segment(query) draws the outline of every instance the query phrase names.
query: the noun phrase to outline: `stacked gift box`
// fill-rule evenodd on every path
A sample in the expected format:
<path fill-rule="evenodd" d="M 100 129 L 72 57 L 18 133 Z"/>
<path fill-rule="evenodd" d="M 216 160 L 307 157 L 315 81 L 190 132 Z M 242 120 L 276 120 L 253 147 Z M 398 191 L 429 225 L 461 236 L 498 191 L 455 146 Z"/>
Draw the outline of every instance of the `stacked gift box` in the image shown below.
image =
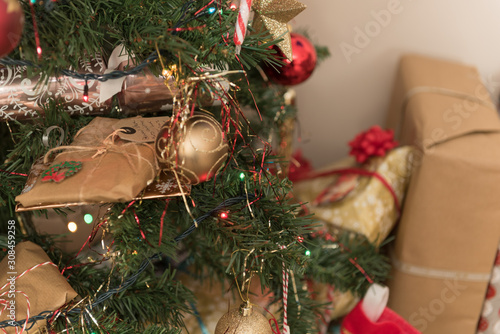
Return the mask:
<path fill-rule="evenodd" d="M 336 163 L 309 175 L 320 176 L 295 182 L 296 197 L 308 203 L 308 207 L 324 225 L 327 230 L 342 228 L 364 235 L 368 241 L 378 245 L 393 231 L 395 240 L 388 248 L 393 269 L 388 284 L 390 291 L 388 306 L 422 333 L 456 333 L 461 334 L 492 333 L 500 327 L 496 286 L 500 276 L 493 267 L 498 261 L 497 253 L 500 237 L 500 208 L 495 195 L 500 192 L 500 118 L 476 68 L 458 63 L 416 55 L 405 55 L 400 62 L 386 125 L 393 130 L 401 146 L 368 163 L 356 164 L 353 158 Z M 347 314 L 356 303 L 337 305 L 330 299 L 333 318 Z M 377 175 L 346 178 L 344 172 L 354 167 L 377 173 Z M 331 201 L 324 201 L 325 194 Z"/>
<path fill-rule="evenodd" d="M 476 69 L 465 65 L 413 55 L 408 55 L 401 59 L 387 125 L 399 130 L 401 143 L 417 147 L 417 156 L 394 246 L 392 279 L 389 284 L 391 291 L 389 305 L 424 333 L 475 333 L 495 258 L 500 234 L 500 208 L 496 196 L 500 191 L 500 120 Z"/>

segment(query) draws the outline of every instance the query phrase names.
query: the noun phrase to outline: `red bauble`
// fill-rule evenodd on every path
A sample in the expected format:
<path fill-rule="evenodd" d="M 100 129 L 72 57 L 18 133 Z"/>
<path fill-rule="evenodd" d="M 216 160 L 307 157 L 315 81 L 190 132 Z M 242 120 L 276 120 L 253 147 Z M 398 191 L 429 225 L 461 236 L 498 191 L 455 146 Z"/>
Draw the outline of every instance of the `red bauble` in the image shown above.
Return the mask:
<path fill-rule="evenodd" d="M 24 12 L 18 0 L 0 0 L 0 59 L 12 51 L 17 45 L 21 39 L 24 23 Z"/>
<path fill-rule="evenodd" d="M 310 41 L 303 36 L 296 33 L 291 33 L 291 39 L 293 58 L 291 62 L 285 58 L 284 61 L 285 65 L 276 69 L 272 67 L 265 67 L 264 72 L 275 82 L 284 85 L 296 85 L 303 82 L 310 77 L 315 68 L 317 60 L 317 55 L 314 47 Z M 284 56 L 277 46 L 272 47 L 279 52 L 277 53 L 284 58 Z"/>

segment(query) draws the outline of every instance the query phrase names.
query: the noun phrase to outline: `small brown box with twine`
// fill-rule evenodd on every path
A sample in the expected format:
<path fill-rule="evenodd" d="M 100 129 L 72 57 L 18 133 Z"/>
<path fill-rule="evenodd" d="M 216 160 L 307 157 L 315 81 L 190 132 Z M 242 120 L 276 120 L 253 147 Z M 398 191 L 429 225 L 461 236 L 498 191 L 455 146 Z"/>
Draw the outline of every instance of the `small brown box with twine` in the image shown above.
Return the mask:
<path fill-rule="evenodd" d="M 60 273 L 56 265 L 52 263 L 41 247 L 31 242 L 21 242 L 11 252 L 11 256 L 7 255 L 0 263 L 0 304 L 5 304 L 6 308 L 0 315 L 0 321 L 24 321 L 27 316 L 31 317 L 45 311 L 55 311 L 75 298 L 77 294 Z M 27 333 L 35 333 L 42 332 L 46 326 L 46 320 L 38 320 Z M 22 327 L 11 327 L 3 328 L 9 333 L 16 333 L 21 331 Z M 29 323 L 27 328 L 31 327 Z"/>
<path fill-rule="evenodd" d="M 121 120 L 109 118 L 96 117 L 76 135 L 71 145 L 54 149 L 60 151 L 50 163 L 43 164 L 39 162 L 35 163 L 23 193 L 15 198 L 19 204 L 16 211 L 116 202 L 125 202 L 140 198 L 161 198 L 180 195 L 181 191 L 174 177 L 168 173 L 161 173 L 159 178 L 155 179 L 158 171 L 153 144 L 148 142 L 138 142 L 121 139 L 114 128 Z M 71 162 L 79 162 L 79 170 L 59 182 L 44 182 L 44 174 L 42 170 L 52 171 Z M 188 185 L 182 185 L 184 193 L 189 193 L 190 189 Z M 61 167 L 60 174 L 64 171 Z"/>

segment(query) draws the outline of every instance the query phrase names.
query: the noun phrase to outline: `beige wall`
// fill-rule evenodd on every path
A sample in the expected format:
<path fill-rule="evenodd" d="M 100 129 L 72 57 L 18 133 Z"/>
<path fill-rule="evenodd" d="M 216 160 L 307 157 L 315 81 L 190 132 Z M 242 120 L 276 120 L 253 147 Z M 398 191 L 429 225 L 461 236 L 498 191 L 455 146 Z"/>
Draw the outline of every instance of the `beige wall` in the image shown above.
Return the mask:
<path fill-rule="evenodd" d="M 320 167 L 342 157 L 348 153 L 347 143 L 356 134 L 374 124 L 383 124 L 389 101 L 398 58 L 402 53 L 415 52 L 454 60 L 476 65 L 479 69 L 487 86 L 496 101 L 500 87 L 500 1 L 496 0 L 314 0 L 300 0 L 309 7 L 292 22 L 294 27 L 307 29 L 314 42 L 328 46 L 333 55 L 319 67 L 308 81 L 295 87 L 297 92 L 302 143 L 296 144 L 313 163 L 314 167 Z M 364 40 L 359 31 L 365 32 L 369 30 Z M 382 11 L 385 15 L 379 14 L 379 24 L 375 16 Z"/>

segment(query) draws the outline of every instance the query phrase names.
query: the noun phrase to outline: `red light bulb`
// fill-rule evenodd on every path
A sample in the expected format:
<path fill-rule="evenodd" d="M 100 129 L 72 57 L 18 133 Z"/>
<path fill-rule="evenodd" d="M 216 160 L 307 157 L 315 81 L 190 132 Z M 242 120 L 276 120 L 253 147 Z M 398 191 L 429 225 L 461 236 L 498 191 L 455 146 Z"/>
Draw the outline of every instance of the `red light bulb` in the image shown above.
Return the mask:
<path fill-rule="evenodd" d="M 88 102 L 89 101 L 89 97 L 88 94 L 89 88 L 87 82 L 85 82 L 84 90 L 83 94 L 83 98 L 84 102 Z"/>

